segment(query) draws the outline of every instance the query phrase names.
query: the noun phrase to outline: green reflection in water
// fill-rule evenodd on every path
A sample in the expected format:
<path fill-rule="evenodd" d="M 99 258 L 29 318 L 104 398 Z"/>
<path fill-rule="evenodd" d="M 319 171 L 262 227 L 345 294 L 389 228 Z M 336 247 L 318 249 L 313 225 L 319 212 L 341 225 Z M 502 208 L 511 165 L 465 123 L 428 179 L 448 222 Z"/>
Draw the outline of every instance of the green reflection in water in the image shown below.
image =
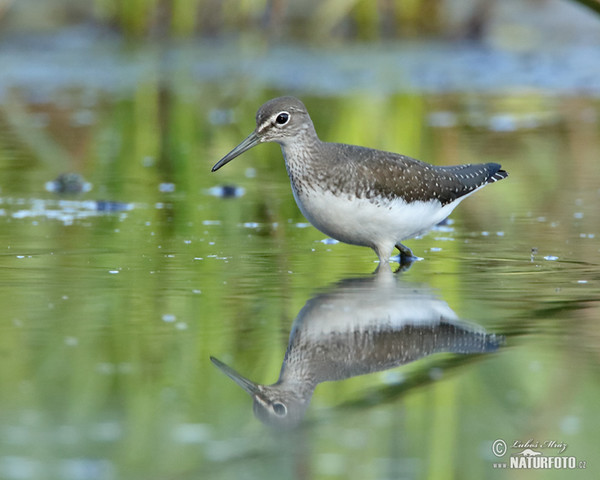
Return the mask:
<path fill-rule="evenodd" d="M 218 352 L 256 381 L 269 383 L 277 376 L 293 319 L 310 296 L 345 277 L 370 273 L 376 266 L 371 250 L 321 242 L 323 235 L 307 225 L 294 204 L 278 146 L 259 146 L 218 177 L 209 173 L 211 165 L 253 129 L 255 108 L 275 92 L 255 92 L 242 101 L 224 100 L 208 88 L 195 88 L 183 77 L 175 90 L 162 88 L 157 76 L 151 77 L 130 96 L 100 99 L 87 108 L 94 121 L 83 124 L 70 122 L 83 108 L 79 93 L 66 94 L 66 104 L 26 104 L 16 91 L 2 109 L 0 156 L 3 161 L 0 303 L 5 311 L 0 336 L 1 469 L 27 477 L 82 478 L 64 471 L 88 471 L 88 478 L 193 478 L 207 474 L 227 479 L 245 472 L 275 478 L 304 469 L 314 477 L 379 478 L 391 471 L 420 479 L 450 470 L 459 478 L 494 477 L 489 441 L 535 438 L 565 440 L 572 454 L 592 462 L 599 429 L 593 413 L 597 397 L 598 199 L 598 126 L 580 113 L 599 106 L 579 98 L 547 98 L 534 94 L 503 98 L 472 96 L 425 97 L 406 95 L 382 98 L 361 94 L 335 99 L 304 98 L 322 138 L 399 151 L 438 164 L 497 161 L 511 172 L 510 179 L 460 204 L 450 231 L 437 231 L 408 244 L 424 260 L 404 274 L 408 280 L 427 283 L 460 315 L 508 337 L 507 350 L 484 361 L 449 367 L 445 356 L 417 362 L 393 372 L 415 382 L 413 388 L 398 389 L 383 373 L 318 386 L 306 428 L 285 438 L 265 430 L 250 414 L 246 397 L 211 365 L 207 357 Z M 75 215 L 43 187 L 61 171 L 78 171 L 95 186 L 91 192 L 69 200 L 105 199 L 133 203 L 132 211 L 98 214 L 79 205 Z M 242 198 L 219 198 L 208 191 L 221 183 L 245 188 Z M 504 130 L 491 127 L 508 119 L 537 119 L 533 126 Z M 17 107 L 25 119 L 43 115 L 45 123 L 13 121 Z M 426 381 L 432 367 L 450 372 L 437 381 Z M 449 125 L 431 127 L 444 111 Z M 48 144 L 61 155 L 44 156 Z"/>

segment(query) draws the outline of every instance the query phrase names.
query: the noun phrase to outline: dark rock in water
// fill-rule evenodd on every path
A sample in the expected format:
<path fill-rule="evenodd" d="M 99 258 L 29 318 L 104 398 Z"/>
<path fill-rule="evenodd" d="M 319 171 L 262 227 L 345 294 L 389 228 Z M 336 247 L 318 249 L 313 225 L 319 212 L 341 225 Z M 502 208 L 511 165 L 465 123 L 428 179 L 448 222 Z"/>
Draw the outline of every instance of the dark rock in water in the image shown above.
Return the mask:
<path fill-rule="evenodd" d="M 88 192 L 92 189 L 92 184 L 84 180 L 84 179 L 79 173 L 63 173 L 54 180 L 52 181 L 46 182 L 45 187 L 47 191 L 57 193 L 74 194 Z"/>
<path fill-rule="evenodd" d="M 92 189 L 92 184 L 88 182 L 78 173 L 65 173 L 58 176 L 55 180 L 47 182 L 45 186 L 46 190 L 54 193 L 71 195 L 88 192 Z M 68 201 L 68 208 L 73 208 L 76 206 L 85 210 L 101 212 L 119 212 L 133 210 L 133 205 L 129 203 L 101 200 L 91 200 L 82 202 Z M 67 200 L 61 200 L 62 203 Z"/>

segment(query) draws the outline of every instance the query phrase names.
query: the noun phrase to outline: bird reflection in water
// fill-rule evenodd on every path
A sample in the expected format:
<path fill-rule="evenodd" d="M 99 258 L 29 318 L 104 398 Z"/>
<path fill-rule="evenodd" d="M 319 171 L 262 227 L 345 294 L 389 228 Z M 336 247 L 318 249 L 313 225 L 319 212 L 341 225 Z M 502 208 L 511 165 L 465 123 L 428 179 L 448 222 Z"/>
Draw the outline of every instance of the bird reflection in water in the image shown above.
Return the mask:
<path fill-rule="evenodd" d="M 341 380 L 360 375 L 387 370 L 436 353 L 479 354 L 495 351 L 503 342 L 503 336 L 488 333 L 480 326 L 460 320 L 450 307 L 425 287 L 402 281 L 401 277 L 388 271 L 382 271 L 370 277 L 343 280 L 328 291 L 317 295 L 306 303 L 294 321 L 278 381 L 270 386 L 253 382 L 219 360 L 211 356 L 213 363 L 253 397 L 254 413 L 264 423 L 284 428 L 297 426 L 303 418 L 316 386 L 321 382 Z"/>

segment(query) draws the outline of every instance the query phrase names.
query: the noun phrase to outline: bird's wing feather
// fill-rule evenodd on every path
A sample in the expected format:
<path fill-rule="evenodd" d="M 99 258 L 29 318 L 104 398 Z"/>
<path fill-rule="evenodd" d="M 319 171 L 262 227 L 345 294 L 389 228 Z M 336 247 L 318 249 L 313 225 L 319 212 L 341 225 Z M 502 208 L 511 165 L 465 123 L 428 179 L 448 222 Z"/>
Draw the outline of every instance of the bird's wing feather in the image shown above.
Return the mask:
<path fill-rule="evenodd" d="M 434 197 L 444 205 L 472 192 L 483 185 L 505 178 L 508 174 L 496 163 L 458 165 L 454 166 L 433 166 L 413 158 L 390 152 L 379 151 L 363 147 L 334 143 L 336 155 L 327 156 L 337 164 L 335 168 L 344 168 L 347 172 L 347 188 L 359 186 L 358 194 L 366 198 L 383 196 L 389 198 L 400 197 L 407 201 L 429 201 Z M 345 190 L 343 180 L 340 189 Z"/>

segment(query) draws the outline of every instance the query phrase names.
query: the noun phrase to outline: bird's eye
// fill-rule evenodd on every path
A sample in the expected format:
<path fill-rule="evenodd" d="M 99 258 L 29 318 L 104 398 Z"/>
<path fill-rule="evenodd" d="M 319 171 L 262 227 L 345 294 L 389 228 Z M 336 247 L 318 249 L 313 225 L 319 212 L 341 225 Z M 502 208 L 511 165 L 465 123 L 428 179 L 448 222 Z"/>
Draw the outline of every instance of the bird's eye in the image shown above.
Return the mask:
<path fill-rule="evenodd" d="M 280 112 L 282 113 L 279 113 L 275 120 L 278 125 L 284 125 L 288 122 L 290 117 L 289 113 L 285 112 Z"/>
<path fill-rule="evenodd" d="M 275 414 L 281 417 L 286 415 L 287 413 L 287 408 L 283 403 L 279 402 L 275 402 L 272 406 Z"/>

